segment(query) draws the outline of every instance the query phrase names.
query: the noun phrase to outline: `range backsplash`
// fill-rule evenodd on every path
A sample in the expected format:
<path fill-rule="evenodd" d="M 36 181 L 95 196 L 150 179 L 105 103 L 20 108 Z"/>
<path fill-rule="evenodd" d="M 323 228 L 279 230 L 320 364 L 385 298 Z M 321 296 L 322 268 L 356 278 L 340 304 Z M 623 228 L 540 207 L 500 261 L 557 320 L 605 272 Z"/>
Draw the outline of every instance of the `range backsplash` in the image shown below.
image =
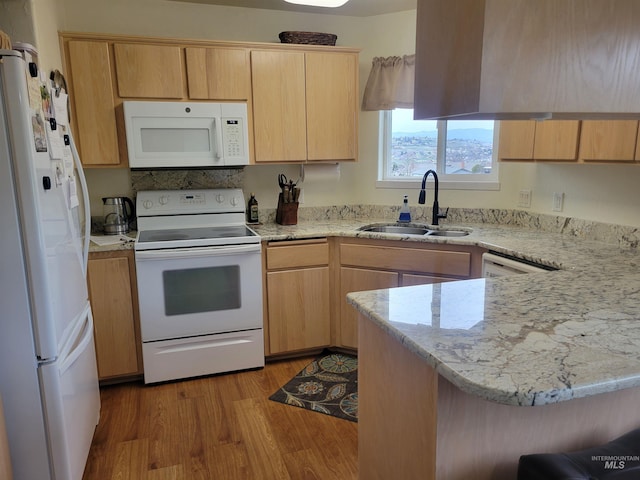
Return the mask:
<path fill-rule="evenodd" d="M 134 192 L 149 190 L 170 190 L 193 189 L 230 188 L 243 188 L 245 174 L 244 167 L 239 168 L 217 169 L 206 170 L 200 169 L 172 170 L 131 170 L 131 176 L 132 188 Z"/>

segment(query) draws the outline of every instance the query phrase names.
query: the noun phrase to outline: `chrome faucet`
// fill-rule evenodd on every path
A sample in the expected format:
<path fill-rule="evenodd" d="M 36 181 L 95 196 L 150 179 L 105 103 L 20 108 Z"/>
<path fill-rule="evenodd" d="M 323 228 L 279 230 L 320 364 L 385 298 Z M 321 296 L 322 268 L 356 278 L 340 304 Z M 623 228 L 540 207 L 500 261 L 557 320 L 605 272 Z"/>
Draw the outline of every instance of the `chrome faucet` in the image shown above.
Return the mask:
<path fill-rule="evenodd" d="M 429 170 L 423 175 L 422 183 L 418 203 L 421 204 L 425 204 L 426 196 L 425 188 L 427 179 L 429 174 L 433 174 L 435 184 L 434 199 L 432 210 L 432 225 L 439 225 L 439 219 L 447 218 L 448 208 L 444 214 L 440 214 L 438 200 L 439 182 L 437 174 L 434 170 Z"/>

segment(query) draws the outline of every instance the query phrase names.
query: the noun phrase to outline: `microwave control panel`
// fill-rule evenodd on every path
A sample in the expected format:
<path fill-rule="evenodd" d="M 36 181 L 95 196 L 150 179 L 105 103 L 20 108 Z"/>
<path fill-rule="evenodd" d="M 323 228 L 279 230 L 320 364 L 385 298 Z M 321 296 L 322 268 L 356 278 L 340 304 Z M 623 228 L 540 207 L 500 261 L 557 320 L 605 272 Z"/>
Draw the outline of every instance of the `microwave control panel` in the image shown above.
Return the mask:
<path fill-rule="evenodd" d="M 245 150 L 244 126 L 242 118 L 222 118 L 222 137 L 224 154 L 224 159 L 240 158 L 244 157 L 248 154 Z"/>

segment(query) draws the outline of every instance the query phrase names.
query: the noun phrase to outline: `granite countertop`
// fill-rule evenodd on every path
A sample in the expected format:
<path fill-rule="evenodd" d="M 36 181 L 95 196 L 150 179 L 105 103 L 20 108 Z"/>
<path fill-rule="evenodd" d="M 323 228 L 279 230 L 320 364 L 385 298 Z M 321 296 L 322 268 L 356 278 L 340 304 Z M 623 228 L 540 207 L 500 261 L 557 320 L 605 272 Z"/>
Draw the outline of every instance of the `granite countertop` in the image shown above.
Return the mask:
<path fill-rule="evenodd" d="M 137 233 L 136 231 L 130 231 L 129 233 L 120 235 L 105 235 L 101 233 L 92 233 L 90 238 L 89 251 L 90 253 L 99 252 L 123 250 L 133 250 Z"/>
<path fill-rule="evenodd" d="M 640 320 L 640 254 L 637 249 L 584 239 L 564 234 L 495 225 L 466 225 L 475 229 L 469 237 L 437 239 L 442 243 L 476 245 L 556 267 L 559 271 L 488 279 L 480 279 L 352 293 L 347 296 L 348 302 L 430 364 L 436 371 L 463 391 L 491 401 L 509 405 L 530 406 L 554 403 L 640 385 L 640 334 L 637 325 Z"/>
<path fill-rule="evenodd" d="M 549 404 L 640 385 L 640 272 L 639 233 L 637 228 L 598 224 L 558 217 L 530 216 L 492 211 L 486 212 L 462 211 L 442 227 L 451 228 L 457 225 L 474 229 L 470 235 L 463 237 L 419 237 L 357 231 L 360 226 L 372 223 L 394 223 L 385 215 L 346 219 L 324 218 L 324 211 L 312 218 L 299 220 L 298 225 L 282 226 L 271 222 L 251 226 L 266 242 L 336 236 L 478 246 L 555 267 L 558 271 L 497 278 L 469 280 L 430 285 L 405 287 L 347 294 L 348 302 L 430 364 L 443 376 L 463 391 L 502 404 L 527 406 Z M 92 247 L 91 251 L 134 247 L 131 241 L 118 247 Z"/>

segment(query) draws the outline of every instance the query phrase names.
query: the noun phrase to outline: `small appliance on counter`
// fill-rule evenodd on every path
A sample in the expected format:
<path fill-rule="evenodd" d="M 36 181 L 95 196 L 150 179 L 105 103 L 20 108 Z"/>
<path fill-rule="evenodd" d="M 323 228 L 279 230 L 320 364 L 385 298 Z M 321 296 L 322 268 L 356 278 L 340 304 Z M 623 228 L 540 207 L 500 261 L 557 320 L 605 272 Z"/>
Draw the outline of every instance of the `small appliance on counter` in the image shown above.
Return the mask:
<path fill-rule="evenodd" d="M 103 197 L 103 212 L 104 216 L 103 227 L 105 235 L 117 235 L 129 233 L 131 223 L 135 220 L 135 208 L 131 199 L 127 197 Z"/>

